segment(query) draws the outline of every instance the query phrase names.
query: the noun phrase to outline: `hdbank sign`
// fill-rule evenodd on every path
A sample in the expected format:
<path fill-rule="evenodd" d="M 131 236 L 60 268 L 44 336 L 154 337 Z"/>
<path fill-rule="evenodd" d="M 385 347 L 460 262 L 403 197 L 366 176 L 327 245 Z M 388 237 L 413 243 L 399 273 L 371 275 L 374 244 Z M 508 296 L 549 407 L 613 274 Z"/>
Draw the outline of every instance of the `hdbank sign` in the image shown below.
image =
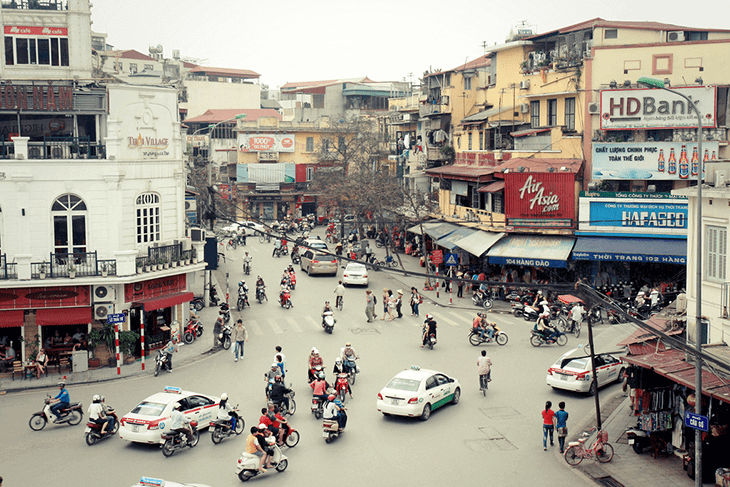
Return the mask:
<path fill-rule="evenodd" d="M 688 205 L 686 199 L 656 199 L 592 198 L 581 196 L 580 201 L 580 222 L 578 234 L 604 234 L 610 236 L 635 236 L 640 235 L 661 237 L 666 236 L 686 235 L 688 226 Z"/>

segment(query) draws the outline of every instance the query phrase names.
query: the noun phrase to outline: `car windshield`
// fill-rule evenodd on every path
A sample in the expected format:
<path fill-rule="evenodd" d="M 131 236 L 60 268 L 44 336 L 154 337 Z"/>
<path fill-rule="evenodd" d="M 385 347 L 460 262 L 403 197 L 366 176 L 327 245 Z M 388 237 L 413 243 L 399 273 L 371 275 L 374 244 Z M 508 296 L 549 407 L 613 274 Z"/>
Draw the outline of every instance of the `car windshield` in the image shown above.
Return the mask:
<path fill-rule="evenodd" d="M 563 364 L 561 368 L 571 368 L 583 370 L 587 368 L 588 363 L 588 359 L 573 359 L 571 360 L 563 360 Z"/>
<path fill-rule="evenodd" d="M 403 390 L 403 391 L 414 392 L 418 390 L 420 384 L 419 380 L 406 379 L 397 377 L 392 379 L 386 387 L 390 389 Z"/>
<path fill-rule="evenodd" d="M 351 272 L 353 271 L 358 272 L 363 271 L 365 270 L 365 266 L 361 264 L 349 264 L 346 270 Z"/>
<path fill-rule="evenodd" d="M 136 414 L 150 416 L 160 416 L 166 405 L 162 403 L 157 403 L 144 401 L 132 410 L 131 413 Z"/>

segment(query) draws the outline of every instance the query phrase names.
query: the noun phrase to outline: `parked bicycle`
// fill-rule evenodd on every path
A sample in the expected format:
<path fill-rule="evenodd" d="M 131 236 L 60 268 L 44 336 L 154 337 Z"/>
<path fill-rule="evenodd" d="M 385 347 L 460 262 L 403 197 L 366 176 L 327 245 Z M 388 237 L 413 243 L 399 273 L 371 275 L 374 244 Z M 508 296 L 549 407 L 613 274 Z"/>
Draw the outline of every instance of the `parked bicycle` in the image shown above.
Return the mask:
<path fill-rule="evenodd" d="M 599 431 L 597 436 L 590 448 L 585 448 L 585 443 L 596 429 L 595 427 L 590 430 L 582 433 L 580 438 L 575 442 L 570 442 L 564 454 L 566 462 L 572 466 L 580 464 L 584 458 L 590 458 L 595 454 L 597 460 L 602 463 L 607 463 L 613 458 L 614 452 L 612 445 L 607 442 L 608 434 L 605 430 Z"/>
<path fill-rule="evenodd" d="M 268 234 L 261 234 L 259 237 L 259 242 L 262 243 L 270 243 L 271 241 L 271 236 Z"/>

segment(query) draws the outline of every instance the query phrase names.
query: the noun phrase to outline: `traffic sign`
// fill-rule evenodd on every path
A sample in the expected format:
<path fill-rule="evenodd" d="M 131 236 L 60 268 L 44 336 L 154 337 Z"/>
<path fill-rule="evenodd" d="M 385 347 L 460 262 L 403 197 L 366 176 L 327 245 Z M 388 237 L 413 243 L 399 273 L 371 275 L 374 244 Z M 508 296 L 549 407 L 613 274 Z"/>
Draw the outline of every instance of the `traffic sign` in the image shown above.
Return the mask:
<path fill-rule="evenodd" d="M 708 431 L 708 417 L 698 414 L 692 412 L 686 411 L 685 414 L 685 425 L 688 427 L 706 432 Z"/>
<path fill-rule="evenodd" d="M 458 264 L 458 254 L 454 253 L 446 253 L 444 256 L 445 259 L 444 264 L 447 266 L 457 266 Z"/>
<path fill-rule="evenodd" d="M 108 314 L 107 317 L 107 323 L 111 324 L 118 323 L 123 323 L 125 320 L 125 314 L 123 313 L 120 313 L 116 314 Z"/>
<path fill-rule="evenodd" d="M 432 264 L 438 265 L 443 263 L 443 251 L 439 250 L 434 250 L 431 254 L 431 260 Z"/>

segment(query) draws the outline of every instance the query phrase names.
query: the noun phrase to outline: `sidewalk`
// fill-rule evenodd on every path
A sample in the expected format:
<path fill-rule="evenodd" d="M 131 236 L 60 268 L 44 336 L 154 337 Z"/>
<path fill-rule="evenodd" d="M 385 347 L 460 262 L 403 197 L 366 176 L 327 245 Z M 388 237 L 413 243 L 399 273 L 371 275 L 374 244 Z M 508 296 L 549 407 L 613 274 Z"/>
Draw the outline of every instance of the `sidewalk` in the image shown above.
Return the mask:
<path fill-rule="evenodd" d="M 16 376 L 14 381 L 10 376 L 0 378 L 0 395 L 12 392 L 46 388 L 55 388 L 59 380 L 65 376 L 69 385 L 76 384 L 102 382 L 144 375 L 150 375 L 154 372 L 156 351 L 145 357 L 145 370 L 142 371 L 141 360 L 137 359 L 134 363 L 122 365 L 120 369 L 121 374 L 117 374 L 117 368 L 105 366 L 77 373 L 65 369 L 60 375 L 54 367 L 39 379 L 34 378 L 26 379 Z M 178 350 L 173 357 L 173 366 L 177 368 L 185 364 L 193 363 L 216 351 L 212 351 L 213 337 L 213 326 L 218 316 L 219 307 L 207 307 L 197 313 L 204 326 L 204 334 L 188 346 L 183 341 L 178 345 Z M 217 284 L 220 298 L 225 296 L 225 284 L 224 277 L 213 271 L 213 282 Z"/>
<path fill-rule="evenodd" d="M 628 443 L 625 433 L 626 429 L 636 425 L 636 417 L 630 414 L 630 400 L 623 391 L 601 400 L 602 418 L 607 416 L 602 425 L 603 429 L 608 432 L 608 440 L 614 449 L 614 457 L 610 462 L 603 464 L 594 459 L 584 460 L 578 467 L 570 467 L 556 449 L 556 460 L 569 469 L 574 468 L 599 485 L 614 487 L 639 487 L 655 485 L 666 487 L 691 487 L 695 484 L 684 471 L 682 458 L 676 454 L 672 455 L 660 455 L 655 459 L 650 453 L 636 454 Z M 569 441 L 577 441 L 578 434 L 595 426 L 595 414 L 572 426 L 569 421 Z M 710 486 L 715 484 L 703 484 Z"/>

